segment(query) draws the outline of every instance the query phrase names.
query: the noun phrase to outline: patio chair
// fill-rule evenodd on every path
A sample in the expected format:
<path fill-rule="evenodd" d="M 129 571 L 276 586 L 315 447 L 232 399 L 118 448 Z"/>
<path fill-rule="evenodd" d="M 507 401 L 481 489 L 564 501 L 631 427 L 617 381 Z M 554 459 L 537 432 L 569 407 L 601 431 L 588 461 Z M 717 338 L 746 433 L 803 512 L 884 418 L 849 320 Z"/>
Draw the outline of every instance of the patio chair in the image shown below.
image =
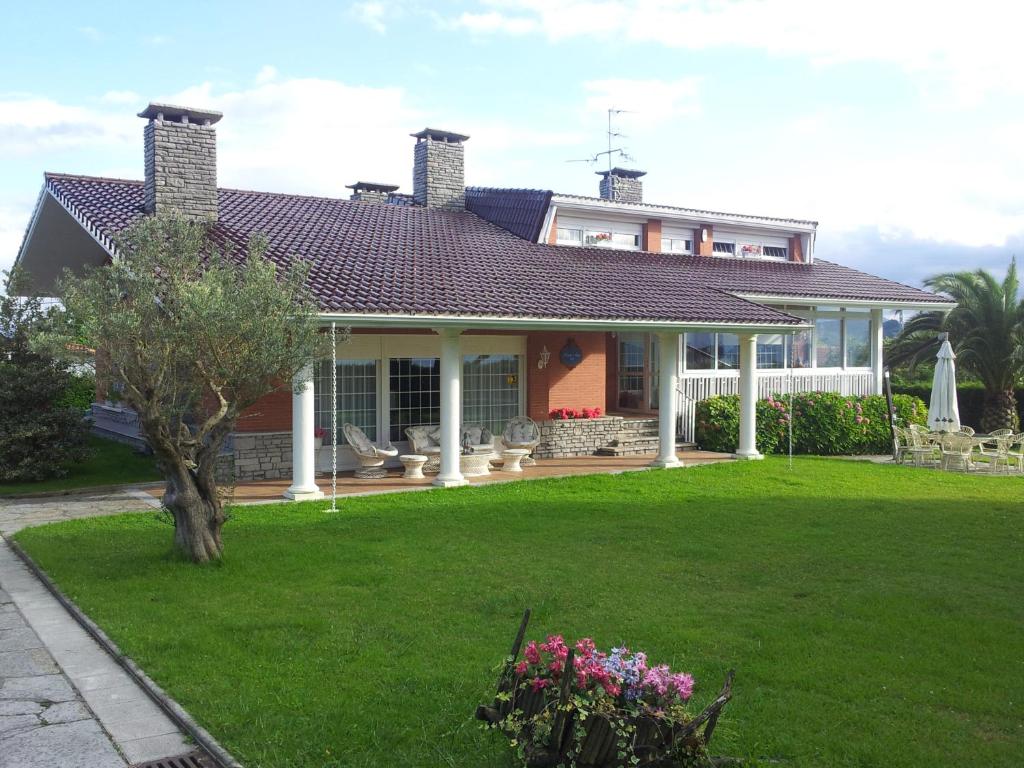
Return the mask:
<path fill-rule="evenodd" d="M 912 455 L 911 449 L 914 445 L 912 436 L 908 430 L 898 426 L 894 426 L 894 431 L 896 438 L 896 452 L 895 461 L 899 464 L 904 464 L 908 455 Z"/>
<path fill-rule="evenodd" d="M 1007 453 L 1008 463 L 1011 465 L 1015 464 L 1018 472 L 1024 473 L 1024 433 L 1019 433 L 1007 438 Z M 1017 451 L 1012 450 L 1014 446 L 1018 447 Z"/>
<path fill-rule="evenodd" d="M 359 460 L 361 465 L 355 472 L 355 477 L 362 479 L 380 479 L 386 477 L 387 473 L 384 467 L 385 459 L 398 455 L 398 450 L 390 445 L 386 448 L 377 448 L 361 429 L 350 423 L 345 423 L 342 427 L 343 434 L 353 452 Z"/>
<path fill-rule="evenodd" d="M 990 463 L 990 468 L 995 471 L 995 464 L 1003 463 L 1008 469 L 1007 458 L 1007 453 L 1011 445 L 1001 445 L 1000 441 L 1006 438 L 1012 438 L 1013 434 L 1012 429 L 1003 429 L 995 430 L 990 433 L 988 439 L 975 439 L 978 449 L 979 455 L 984 458 Z"/>
<path fill-rule="evenodd" d="M 975 443 L 973 436 L 960 432 L 948 433 L 943 435 L 941 446 L 941 458 L 940 467 L 945 470 L 960 469 L 966 472 L 973 468 L 972 454 Z"/>
<path fill-rule="evenodd" d="M 914 465 L 919 467 L 928 464 L 934 465 L 937 460 L 937 439 L 934 435 L 918 425 L 912 425 L 904 433 L 910 442 L 905 452 L 911 455 Z"/>
<path fill-rule="evenodd" d="M 407 428 L 405 432 L 410 441 L 413 454 L 427 455 L 428 459 L 422 470 L 426 473 L 436 473 L 440 471 L 440 425 L 420 425 Z"/>
<path fill-rule="evenodd" d="M 961 427 L 959 431 L 969 436 L 973 437 L 975 433 L 974 429 L 968 426 L 961 425 Z"/>
<path fill-rule="evenodd" d="M 524 416 L 517 416 L 508 422 L 501 436 L 501 442 L 505 449 L 524 449 L 533 452 L 540 443 L 540 430 L 538 426 L 531 418 Z M 521 462 L 521 466 L 533 466 L 536 462 L 531 455 L 526 455 Z"/>

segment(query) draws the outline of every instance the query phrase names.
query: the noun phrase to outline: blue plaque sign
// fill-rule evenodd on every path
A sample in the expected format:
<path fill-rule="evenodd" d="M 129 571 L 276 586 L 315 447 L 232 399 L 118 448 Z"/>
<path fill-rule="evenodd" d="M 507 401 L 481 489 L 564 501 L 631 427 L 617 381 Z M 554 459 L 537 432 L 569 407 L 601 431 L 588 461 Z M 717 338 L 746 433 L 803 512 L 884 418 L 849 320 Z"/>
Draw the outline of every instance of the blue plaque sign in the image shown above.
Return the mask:
<path fill-rule="evenodd" d="M 579 364 L 583 358 L 583 352 L 573 339 L 569 338 L 565 345 L 560 349 L 559 358 L 563 365 L 569 368 L 573 368 Z"/>

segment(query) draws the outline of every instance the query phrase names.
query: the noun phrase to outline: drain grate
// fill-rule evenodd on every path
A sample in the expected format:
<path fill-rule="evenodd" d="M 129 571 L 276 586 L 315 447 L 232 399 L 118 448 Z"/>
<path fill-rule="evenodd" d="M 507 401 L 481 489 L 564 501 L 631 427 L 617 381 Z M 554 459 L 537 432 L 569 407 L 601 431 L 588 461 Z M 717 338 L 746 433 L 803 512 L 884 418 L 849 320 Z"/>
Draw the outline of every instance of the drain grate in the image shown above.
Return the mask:
<path fill-rule="evenodd" d="M 196 751 L 188 754 L 174 757 L 164 758 L 135 765 L 133 768 L 213 768 L 213 764 L 209 760 L 202 752 Z"/>

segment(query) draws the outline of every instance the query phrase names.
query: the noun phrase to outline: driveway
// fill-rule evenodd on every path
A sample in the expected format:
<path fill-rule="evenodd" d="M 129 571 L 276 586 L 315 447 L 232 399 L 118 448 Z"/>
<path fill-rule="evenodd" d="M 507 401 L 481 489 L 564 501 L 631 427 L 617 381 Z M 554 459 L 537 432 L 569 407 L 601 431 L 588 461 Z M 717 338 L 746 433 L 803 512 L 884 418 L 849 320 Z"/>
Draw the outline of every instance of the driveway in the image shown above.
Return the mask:
<path fill-rule="evenodd" d="M 121 489 L 99 492 L 23 498 L 0 498 L 0 534 L 8 536 L 26 527 L 65 520 L 116 514 L 131 511 L 138 511 L 160 506 L 158 499 L 140 489 Z"/>

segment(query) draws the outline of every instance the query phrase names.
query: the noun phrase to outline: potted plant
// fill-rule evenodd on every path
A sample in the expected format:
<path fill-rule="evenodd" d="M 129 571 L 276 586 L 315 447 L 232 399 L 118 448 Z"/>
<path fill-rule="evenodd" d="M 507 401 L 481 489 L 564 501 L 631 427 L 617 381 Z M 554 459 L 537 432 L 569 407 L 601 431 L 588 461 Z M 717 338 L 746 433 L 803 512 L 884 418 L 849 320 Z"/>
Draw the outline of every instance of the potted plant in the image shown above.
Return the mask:
<path fill-rule="evenodd" d="M 621 647 L 606 652 L 598 649 L 589 637 L 569 646 L 561 635 L 549 635 L 544 642 L 529 641 L 521 661 L 518 656 L 530 614 L 527 610 L 502 674 L 493 706 L 478 707 L 477 716 L 490 728 L 499 730 L 509 738 L 521 766 L 533 767 L 566 765 L 581 768 L 624 768 L 636 766 L 690 767 L 713 765 L 706 749 L 724 704 L 731 698 L 732 671 L 719 695 L 702 712 L 693 713 L 690 702 L 696 683 L 690 674 L 671 671 L 667 665 L 650 665 L 646 654 Z"/>
<path fill-rule="evenodd" d="M 315 427 L 314 432 L 314 449 L 318 450 L 322 448 L 324 438 L 328 435 L 327 430 L 320 427 Z"/>

